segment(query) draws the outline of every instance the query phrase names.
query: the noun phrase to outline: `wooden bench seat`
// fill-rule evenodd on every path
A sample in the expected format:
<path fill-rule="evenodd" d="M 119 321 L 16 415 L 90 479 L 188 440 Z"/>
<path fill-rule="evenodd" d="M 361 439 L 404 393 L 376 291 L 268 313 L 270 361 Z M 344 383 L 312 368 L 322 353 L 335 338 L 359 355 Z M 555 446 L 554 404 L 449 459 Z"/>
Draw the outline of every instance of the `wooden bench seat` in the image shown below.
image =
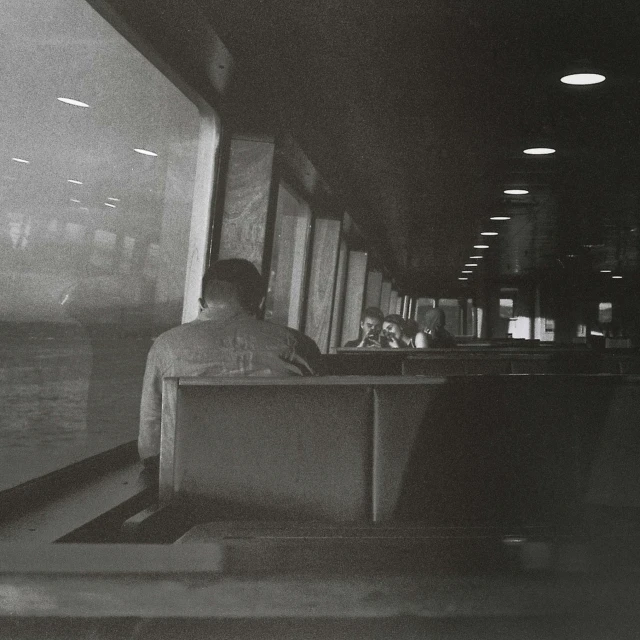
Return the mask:
<path fill-rule="evenodd" d="M 288 379 L 166 379 L 160 469 L 160 507 L 149 514 L 162 528 L 162 510 L 179 512 L 187 529 L 198 521 L 230 519 L 366 523 L 418 521 L 431 526 L 569 525 L 580 501 L 592 484 L 594 463 L 604 446 L 601 438 L 621 438 L 626 431 L 635 432 L 640 421 L 640 378 L 590 375 L 491 376 L 324 378 Z M 144 528 L 145 517 L 137 523 Z"/>

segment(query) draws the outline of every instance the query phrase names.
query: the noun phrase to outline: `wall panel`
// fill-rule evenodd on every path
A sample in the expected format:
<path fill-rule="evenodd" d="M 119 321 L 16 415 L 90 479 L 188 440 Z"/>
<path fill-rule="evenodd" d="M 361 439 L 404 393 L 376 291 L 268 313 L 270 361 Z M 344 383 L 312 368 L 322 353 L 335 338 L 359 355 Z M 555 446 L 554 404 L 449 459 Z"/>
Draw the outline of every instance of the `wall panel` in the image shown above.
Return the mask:
<path fill-rule="evenodd" d="M 328 352 L 333 297 L 340 238 L 341 221 L 332 219 L 316 218 L 314 228 L 312 261 L 307 304 L 307 311 L 305 327 L 305 334 L 314 339 L 323 353 Z"/>
<path fill-rule="evenodd" d="M 365 308 L 372 307 L 379 307 L 380 305 L 382 281 L 382 272 L 372 270 L 368 274 L 366 288 L 365 305 L 364 303 Z"/>
<path fill-rule="evenodd" d="M 334 302 L 331 326 L 330 349 L 334 348 L 341 345 L 341 341 L 345 300 L 345 293 L 347 270 L 348 248 L 345 240 L 343 239 L 340 244 L 340 251 L 338 261 L 338 270 L 336 280 L 336 285 L 334 295 Z"/>
<path fill-rule="evenodd" d="M 366 252 L 360 251 L 350 251 L 348 261 L 347 286 L 343 322 L 343 330 L 341 340 L 343 342 L 357 338 L 360 326 L 360 317 L 362 313 L 368 256 Z"/>
<path fill-rule="evenodd" d="M 274 146 L 273 142 L 239 139 L 232 139 L 231 144 L 220 243 L 219 258 L 244 258 L 252 262 L 258 269 L 262 268 L 266 222 L 273 166 Z"/>

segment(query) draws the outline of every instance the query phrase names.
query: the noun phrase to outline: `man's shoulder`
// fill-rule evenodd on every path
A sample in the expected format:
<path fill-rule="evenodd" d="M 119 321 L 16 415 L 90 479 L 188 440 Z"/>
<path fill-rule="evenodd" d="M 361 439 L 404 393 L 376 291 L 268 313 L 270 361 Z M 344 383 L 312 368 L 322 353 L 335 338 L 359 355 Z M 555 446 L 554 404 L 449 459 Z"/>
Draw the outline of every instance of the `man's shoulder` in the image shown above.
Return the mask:
<path fill-rule="evenodd" d="M 354 348 L 358 346 L 360 342 L 360 341 L 356 339 L 348 341 L 344 344 L 344 348 Z"/>

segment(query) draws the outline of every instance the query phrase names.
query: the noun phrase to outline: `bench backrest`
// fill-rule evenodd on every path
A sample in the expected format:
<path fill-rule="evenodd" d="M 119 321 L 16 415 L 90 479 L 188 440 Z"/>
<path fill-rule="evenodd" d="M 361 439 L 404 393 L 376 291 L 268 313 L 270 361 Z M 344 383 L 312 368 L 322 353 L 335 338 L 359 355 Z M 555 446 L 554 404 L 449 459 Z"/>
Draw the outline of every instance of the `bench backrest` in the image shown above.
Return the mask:
<path fill-rule="evenodd" d="M 588 489 L 594 462 L 605 444 L 600 440 L 636 431 L 640 420 L 640 379 L 617 376 L 569 375 L 506 376 L 397 377 L 343 378 L 166 380 L 161 455 L 161 496 L 164 501 L 200 497 L 216 500 L 225 516 L 269 519 L 351 521 L 419 520 L 442 525 L 495 524 L 533 524 L 560 520 Z"/>

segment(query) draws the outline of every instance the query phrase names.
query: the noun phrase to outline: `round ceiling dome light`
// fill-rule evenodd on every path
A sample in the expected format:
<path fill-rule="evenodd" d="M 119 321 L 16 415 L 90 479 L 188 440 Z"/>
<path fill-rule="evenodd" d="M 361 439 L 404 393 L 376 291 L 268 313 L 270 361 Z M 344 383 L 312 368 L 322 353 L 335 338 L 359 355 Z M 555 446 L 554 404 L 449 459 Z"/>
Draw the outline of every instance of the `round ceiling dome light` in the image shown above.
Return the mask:
<path fill-rule="evenodd" d="M 504 194 L 511 195 L 524 195 L 529 194 L 529 191 L 525 189 L 507 189 L 503 191 Z"/>
<path fill-rule="evenodd" d="M 548 155 L 553 154 L 557 151 L 555 149 L 546 147 L 531 147 L 533 148 L 528 148 L 523 151 L 524 154 L 531 155 Z"/>
<path fill-rule="evenodd" d="M 604 75 L 597 73 L 574 73 L 561 77 L 561 82 L 568 85 L 581 86 L 597 84 L 604 82 L 606 78 Z"/>

